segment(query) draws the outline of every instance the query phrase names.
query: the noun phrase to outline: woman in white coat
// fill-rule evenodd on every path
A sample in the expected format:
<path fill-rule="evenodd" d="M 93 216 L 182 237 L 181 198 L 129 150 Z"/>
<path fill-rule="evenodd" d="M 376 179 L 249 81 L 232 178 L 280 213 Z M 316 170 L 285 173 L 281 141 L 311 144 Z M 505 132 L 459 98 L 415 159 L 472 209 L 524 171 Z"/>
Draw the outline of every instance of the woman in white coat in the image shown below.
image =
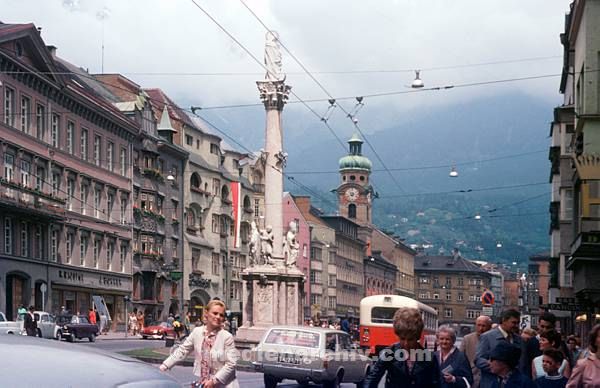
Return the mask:
<path fill-rule="evenodd" d="M 221 300 L 212 300 L 206 306 L 204 315 L 205 325 L 195 328 L 182 344 L 160 366 L 160 371 L 165 371 L 171 368 L 178 362 L 184 360 L 191 351 L 195 350 L 195 359 L 193 372 L 199 379 L 202 388 L 236 388 L 240 387 L 235 375 L 235 368 L 238 358 L 238 354 L 235 348 L 233 336 L 223 328 L 226 306 Z"/>

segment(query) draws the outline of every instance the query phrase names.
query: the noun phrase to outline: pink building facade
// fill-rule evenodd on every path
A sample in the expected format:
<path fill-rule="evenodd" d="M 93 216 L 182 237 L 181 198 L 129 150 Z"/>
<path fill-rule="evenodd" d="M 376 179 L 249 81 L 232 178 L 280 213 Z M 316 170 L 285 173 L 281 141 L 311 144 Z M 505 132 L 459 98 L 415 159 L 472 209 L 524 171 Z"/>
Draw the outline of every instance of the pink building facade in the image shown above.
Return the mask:
<path fill-rule="evenodd" d="M 286 192 L 283 199 L 283 219 L 285 232 L 291 222 L 295 222 L 296 228 L 296 237 L 299 244 L 299 252 L 297 262 L 298 268 L 305 274 L 306 278 L 304 285 L 305 298 L 304 301 L 304 317 L 308 318 L 312 316 L 310 308 L 314 305 L 320 305 L 320 301 L 316 300 L 314 296 L 311 296 L 311 280 L 316 280 L 316 273 L 311 273 L 311 265 L 309 257 L 311 236 L 310 227 L 298 208 L 292 195 Z"/>

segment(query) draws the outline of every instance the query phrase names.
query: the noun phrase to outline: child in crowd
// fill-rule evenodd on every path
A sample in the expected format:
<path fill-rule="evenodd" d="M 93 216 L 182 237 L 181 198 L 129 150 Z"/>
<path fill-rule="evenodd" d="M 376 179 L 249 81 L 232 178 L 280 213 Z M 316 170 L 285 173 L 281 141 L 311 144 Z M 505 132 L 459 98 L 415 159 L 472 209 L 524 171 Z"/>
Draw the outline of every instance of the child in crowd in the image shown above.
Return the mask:
<path fill-rule="evenodd" d="M 562 352 L 556 349 L 551 348 L 544 350 L 542 364 L 545 375 L 536 379 L 535 382 L 538 388 L 565 388 L 568 379 L 559 373 L 559 369 L 563 362 L 564 358 Z"/>

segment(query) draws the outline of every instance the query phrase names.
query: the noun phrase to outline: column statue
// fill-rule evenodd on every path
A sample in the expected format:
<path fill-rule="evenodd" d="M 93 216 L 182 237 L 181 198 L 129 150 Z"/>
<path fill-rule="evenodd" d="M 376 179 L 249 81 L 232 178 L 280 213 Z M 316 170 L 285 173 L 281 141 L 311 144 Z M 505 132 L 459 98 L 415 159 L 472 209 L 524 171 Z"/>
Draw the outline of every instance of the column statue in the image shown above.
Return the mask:
<path fill-rule="evenodd" d="M 286 259 L 286 266 L 291 267 L 296 265 L 299 248 L 299 244 L 296 238 L 296 224 L 294 221 L 290 221 L 289 227 L 284 243 L 284 256 Z"/>

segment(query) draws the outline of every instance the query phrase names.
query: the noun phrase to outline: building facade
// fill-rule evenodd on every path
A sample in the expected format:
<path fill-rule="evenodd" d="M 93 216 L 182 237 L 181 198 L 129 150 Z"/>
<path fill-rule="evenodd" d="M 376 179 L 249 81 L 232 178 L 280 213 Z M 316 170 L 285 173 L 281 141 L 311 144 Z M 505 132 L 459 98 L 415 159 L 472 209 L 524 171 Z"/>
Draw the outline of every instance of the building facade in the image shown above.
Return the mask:
<path fill-rule="evenodd" d="M 4 310 L 10 318 L 14 318 L 19 304 L 30 305 L 56 313 L 64 306 L 68 311 L 85 313 L 92 305 L 92 295 L 104 297 L 113 324 L 125 322 L 125 296 L 129 296 L 132 288 L 131 273 L 132 170 L 131 166 L 132 144 L 137 135 L 138 126 L 81 80 L 90 76 L 55 55 L 56 48 L 47 48 L 34 24 L 18 25 L 0 24 L 0 86 L 3 111 L 0 126 L 0 157 L 3 163 L 0 201 L 2 226 L 0 268 L 0 310 Z"/>
<path fill-rule="evenodd" d="M 93 76 L 98 82 L 95 89 L 106 88 L 110 94 L 102 94 L 123 113 L 138 125 L 139 131 L 133 146 L 133 219 L 132 310 L 143 313 L 147 320 L 166 320 L 169 314 L 184 314 L 184 301 L 182 295 L 182 267 L 183 250 L 181 226 L 179 221 L 183 216 L 183 188 L 181 184 L 183 179 L 183 168 L 189 154 L 173 143 L 173 135 L 176 131 L 172 126 L 167 110 L 154 111 L 151 98 L 141 87 L 120 74 L 103 74 Z"/>
<path fill-rule="evenodd" d="M 596 265 L 600 257 L 599 243 L 600 239 L 600 162 L 600 98 L 598 69 L 600 65 L 600 42 L 597 38 L 600 33 L 600 0 L 576 0 L 571 3 L 570 12 L 566 17 L 565 31 L 561 36 L 561 42 L 564 48 L 563 71 L 560 87 L 564 99 L 562 105 L 555 109 L 555 119 L 552 126 L 552 144 L 550 152 L 553 196 L 550 208 L 552 237 L 551 264 L 552 279 L 550 303 L 555 302 L 557 297 L 576 297 L 581 309 L 572 313 L 594 317 L 600 301 L 600 266 Z M 565 330 L 573 329 L 571 312 L 563 312 L 561 323 L 566 325 Z M 580 333 L 585 334 L 594 323 L 594 319 L 587 319 Z"/>
<path fill-rule="evenodd" d="M 335 256 L 336 278 L 336 316 L 340 317 L 359 318 L 359 313 L 360 301 L 365 296 L 364 283 L 364 263 L 366 244 L 364 240 L 359 239 L 360 225 L 345 217 L 339 216 L 320 216 L 329 226 L 335 230 L 335 235 L 336 249 Z"/>
<path fill-rule="evenodd" d="M 382 255 L 391 263 L 396 267 L 396 278 L 392 293 L 409 297 L 414 298 L 415 294 L 414 288 L 415 284 L 414 267 L 416 252 L 396 239 L 396 238 L 385 233 L 375 226 L 371 235 L 370 246 L 372 251 L 381 251 Z"/>
<path fill-rule="evenodd" d="M 456 253 L 452 256 L 415 256 L 415 293 L 418 300 L 434 308 L 438 313 L 439 324 L 448 324 L 454 327 L 461 336 L 473 330 L 475 319 L 482 314 L 482 306 L 481 297 L 484 291 L 491 288 L 491 275 L 477 265 Z"/>
<path fill-rule="evenodd" d="M 294 196 L 295 203 L 303 217 L 307 222 L 310 228 L 310 266 L 316 271 L 320 268 L 320 276 L 315 276 L 314 279 L 310 279 L 311 287 L 311 291 L 315 293 L 321 292 L 321 302 L 319 311 L 315 307 L 311 312 L 313 318 L 324 319 L 335 321 L 337 318 L 337 278 L 336 255 L 337 251 L 335 230 L 320 218 L 322 213 L 311 205 L 310 197 L 304 196 Z"/>
<path fill-rule="evenodd" d="M 284 192 L 283 199 L 283 224 L 285 227 L 285 232 L 292 224 L 295 226 L 296 240 L 299 245 L 299 250 L 296 265 L 305 275 L 307 281 L 304 282 L 304 293 L 305 297 L 303 314 L 305 319 L 312 317 L 320 313 L 323 300 L 323 287 L 322 278 L 323 272 L 322 261 L 312 263 L 310 259 L 309 254 L 311 247 L 311 234 L 310 227 L 296 204 L 294 196 L 288 192 Z"/>

